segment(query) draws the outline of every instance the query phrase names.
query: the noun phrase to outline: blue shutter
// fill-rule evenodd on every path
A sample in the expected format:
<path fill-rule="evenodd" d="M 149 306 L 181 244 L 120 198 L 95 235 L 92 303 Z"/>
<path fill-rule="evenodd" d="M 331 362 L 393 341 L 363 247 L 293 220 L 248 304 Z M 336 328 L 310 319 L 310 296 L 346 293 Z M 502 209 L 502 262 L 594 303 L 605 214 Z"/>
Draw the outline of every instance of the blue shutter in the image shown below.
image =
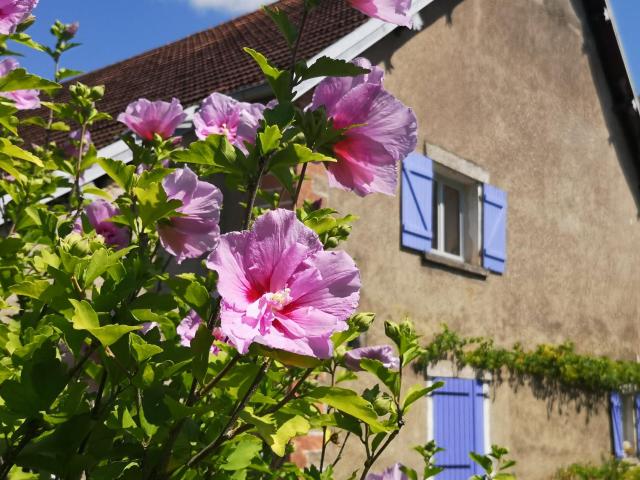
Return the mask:
<path fill-rule="evenodd" d="M 444 387 L 437 390 L 433 393 L 433 431 L 436 444 L 445 450 L 436 455 L 435 462 L 437 466 L 444 467 L 444 471 L 437 476 L 438 480 L 466 480 L 473 474 L 481 473 L 480 469 L 469 457 L 469 452 L 485 453 L 484 442 L 484 419 L 482 382 L 475 380 L 451 378 L 437 378 L 445 383 Z"/>
<path fill-rule="evenodd" d="M 483 186 L 483 266 L 489 270 L 496 273 L 504 273 L 506 260 L 506 238 L 507 204 L 507 193 L 494 186 L 485 183 Z"/>
<path fill-rule="evenodd" d="M 431 250 L 433 233 L 432 222 L 433 176 L 433 163 L 431 159 L 417 153 L 413 152 L 402 161 L 402 246 L 411 249 L 426 252 Z"/>
<path fill-rule="evenodd" d="M 637 453 L 640 457 L 640 395 L 635 395 L 635 414 L 636 412 L 635 419 L 636 423 L 635 425 L 636 437 L 636 441 Z"/>
<path fill-rule="evenodd" d="M 623 430 L 622 407 L 622 400 L 620 394 L 616 392 L 610 393 L 610 411 L 612 431 L 613 450 L 616 457 L 619 458 L 624 458 L 623 439 Z"/>

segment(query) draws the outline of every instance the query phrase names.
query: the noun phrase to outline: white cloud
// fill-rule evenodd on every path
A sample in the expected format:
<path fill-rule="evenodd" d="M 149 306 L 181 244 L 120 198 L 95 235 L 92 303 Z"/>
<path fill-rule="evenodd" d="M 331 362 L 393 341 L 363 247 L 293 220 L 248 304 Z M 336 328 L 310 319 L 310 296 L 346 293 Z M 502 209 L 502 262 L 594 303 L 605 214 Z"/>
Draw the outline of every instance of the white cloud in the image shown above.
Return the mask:
<path fill-rule="evenodd" d="M 239 14 L 249 12 L 257 9 L 266 4 L 272 3 L 275 0 L 188 0 L 188 3 L 194 8 L 200 10 L 216 10 Z"/>

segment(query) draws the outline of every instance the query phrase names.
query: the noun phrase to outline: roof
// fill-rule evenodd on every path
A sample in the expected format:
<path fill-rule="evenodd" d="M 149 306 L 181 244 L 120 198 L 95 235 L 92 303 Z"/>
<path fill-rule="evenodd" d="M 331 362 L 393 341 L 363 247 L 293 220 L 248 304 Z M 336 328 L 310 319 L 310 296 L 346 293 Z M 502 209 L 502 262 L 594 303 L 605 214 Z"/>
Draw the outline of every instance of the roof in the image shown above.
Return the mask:
<path fill-rule="evenodd" d="M 105 84 L 106 90 L 105 98 L 98 104 L 98 108 L 116 117 L 130 102 L 143 97 L 152 100 L 169 100 L 173 97 L 178 98 L 185 107 L 197 104 L 214 91 L 230 94 L 255 86 L 263 84 L 263 76 L 254 61 L 243 51 L 242 47 L 251 47 L 266 55 L 276 66 L 287 67 L 290 61 L 289 49 L 282 36 L 266 13 L 259 10 L 169 44 L 75 78 L 70 83 L 78 81 L 92 86 Z M 298 51 L 300 58 L 309 59 L 366 22 L 369 18 L 353 8 L 344 0 L 324 0 L 308 17 Z M 115 121 L 97 123 L 91 130 L 92 138 L 98 148 L 112 144 L 127 127 Z M 281 0 L 272 5 L 287 13 L 294 24 L 298 25 L 301 19 L 303 2 L 299 0 Z M 38 140 L 43 131 L 30 127 L 22 132 L 28 144 Z M 58 98 L 64 102 L 68 93 L 64 92 Z"/>

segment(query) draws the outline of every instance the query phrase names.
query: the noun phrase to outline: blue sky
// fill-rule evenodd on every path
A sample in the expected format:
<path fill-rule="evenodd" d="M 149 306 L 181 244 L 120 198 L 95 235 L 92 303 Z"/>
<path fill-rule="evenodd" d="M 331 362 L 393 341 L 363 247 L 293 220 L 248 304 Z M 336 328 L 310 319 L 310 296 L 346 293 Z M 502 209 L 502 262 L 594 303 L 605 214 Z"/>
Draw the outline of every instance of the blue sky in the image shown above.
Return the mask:
<path fill-rule="evenodd" d="M 627 67 L 630 71 L 631 79 L 636 95 L 640 97 L 640 0 L 609 0 L 610 7 L 613 11 L 613 17 L 616 23 L 619 35 L 624 46 L 624 50 L 626 55 Z"/>
<path fill-rule="evenodd" d="M 87 72 L 184 37 L 190 34 L 216 25 L 226 20 L 259 7 L 263 2 L 259 0 L 41 0 L 34 12 L 37 18 L 36 24 L 28 31 L 38 42 L 52 44 L 52 37 L 49 32 L 50 25 L 57 19 L 69 23 L 76 20 L 80 22 L 80 30 L 76 39 L 84 45 L 67 53 L 62 62 L 65 67 Z M 50 78 L 53 66 L 45 54 L 23 49 L 15 49 L 27 55 L 19 61 L 30 71 Z"/>

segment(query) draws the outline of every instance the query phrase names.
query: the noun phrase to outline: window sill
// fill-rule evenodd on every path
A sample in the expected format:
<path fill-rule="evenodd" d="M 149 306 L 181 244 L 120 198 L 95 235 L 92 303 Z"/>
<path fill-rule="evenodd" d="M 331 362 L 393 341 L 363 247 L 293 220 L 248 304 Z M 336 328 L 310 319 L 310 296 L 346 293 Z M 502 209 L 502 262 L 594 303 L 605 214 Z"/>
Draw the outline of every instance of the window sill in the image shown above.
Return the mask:
<path fill-rule="evenodd" d="M 480 278 L 488 278 L 490 271 L 482 267 L 468 263 L 448 258 L 433 252 L 426 252 L 422 255 L 426 262 L 451 269 L 460 271 L 472 276 Z"/>

